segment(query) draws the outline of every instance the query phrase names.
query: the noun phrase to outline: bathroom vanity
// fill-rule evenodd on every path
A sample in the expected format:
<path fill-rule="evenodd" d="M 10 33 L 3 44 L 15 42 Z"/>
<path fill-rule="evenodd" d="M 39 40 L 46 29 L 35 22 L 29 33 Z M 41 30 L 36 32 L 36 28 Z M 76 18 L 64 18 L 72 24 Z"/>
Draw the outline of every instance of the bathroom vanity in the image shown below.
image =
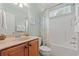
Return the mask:
<path fill-rule="evenodd" d="M 31 36 L 26 37 L 17 38 L 11 37 L 7 38 L 4 40 L 0 41 L 0 56 L 39 56 L 39 37 Z"/>

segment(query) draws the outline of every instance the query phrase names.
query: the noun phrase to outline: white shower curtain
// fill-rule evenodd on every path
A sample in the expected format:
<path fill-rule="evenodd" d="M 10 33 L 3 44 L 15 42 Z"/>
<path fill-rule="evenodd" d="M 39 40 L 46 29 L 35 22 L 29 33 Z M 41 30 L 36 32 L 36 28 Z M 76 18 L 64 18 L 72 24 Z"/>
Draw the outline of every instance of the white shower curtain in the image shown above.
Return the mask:
<path fill-rule="evenodd" d="M 5 10 L 0 10 L 0 34 L 6 34 L 7 28 L 6 19 L 6 15 L 4 11 Z"/>
<path fill-rule="evenodd" d="M 6 18 L 6 14 L 4 10 L 2 10 L 2 16 L 3 24 L 2 22 L 3 26 L 3 28 L 5 35 L 7 33 L 7 29 Z"/>

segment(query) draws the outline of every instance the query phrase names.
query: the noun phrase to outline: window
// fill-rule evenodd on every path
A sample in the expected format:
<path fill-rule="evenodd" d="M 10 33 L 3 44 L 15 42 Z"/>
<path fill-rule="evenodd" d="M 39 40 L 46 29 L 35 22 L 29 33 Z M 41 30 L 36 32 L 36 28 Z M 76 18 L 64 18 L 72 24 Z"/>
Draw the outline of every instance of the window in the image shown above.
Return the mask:
<path fill-rule="evenodd" d="M 55 9 L 50 11 L 49 13 L 49 17 L 53 17 L 63 15 L 68 14 L 72 12 L 72 6 L 70 5 L 68 5 L 63 7 L 57 8 Z"/>

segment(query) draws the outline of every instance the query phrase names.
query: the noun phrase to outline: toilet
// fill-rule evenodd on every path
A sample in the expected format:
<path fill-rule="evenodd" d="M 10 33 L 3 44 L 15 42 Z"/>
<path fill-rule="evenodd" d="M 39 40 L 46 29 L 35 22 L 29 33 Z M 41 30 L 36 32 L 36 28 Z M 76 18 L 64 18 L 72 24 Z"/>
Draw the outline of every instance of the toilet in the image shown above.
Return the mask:
<path fill-rule="evenodd" d="M 43 56 L 50 56 L 51 54 L 51 49 L 49 47 L 45 46 L 40 46 L 40 54 Z"/>
<path fill-rule="evenodd" d="M 39 43 L 40 47 L 39 45 L 40 55 L 43 56 L 51 56 L 51 48 L 48 47 L 44 45 L 41 46 L 41 39 L 40 39 Z"/>

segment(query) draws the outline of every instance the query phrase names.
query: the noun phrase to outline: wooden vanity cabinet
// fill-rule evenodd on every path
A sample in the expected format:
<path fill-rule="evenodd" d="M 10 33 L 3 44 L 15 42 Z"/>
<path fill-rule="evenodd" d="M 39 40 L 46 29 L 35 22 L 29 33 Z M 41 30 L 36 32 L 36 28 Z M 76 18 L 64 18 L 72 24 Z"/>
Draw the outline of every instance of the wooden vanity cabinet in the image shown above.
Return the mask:
<path fill-rule="evenodd" d="M 37 44 L 39 44 L 37 39 L 36 39 L 34 40 L 33 40 L 26 42 L 22 44 L 16 45 L 12 47 L 2 50 L 0 53 L 1 56 L 38 56 L 39 54 L 39 45 Z"/>
<path fill-rule="evenodd" d="M 1 54 L 2 56 L 24 56 L 26 51 L 26 55 L 28 55 L 28 52 L 27 53 L 28 49 L 25 48 L 25 44 L 21 44 L 22 45 L 14 46 L 14 47 L 10 47 L 10 48 L 6 49 L 5 50 L 1 51 Z M 27 50 L 27 51 L 26 50 Z"/>
<path fill-rule="evenodd" d="M 32 40 L 34 41 L 30 41 L 29 44 L 29 56 L 38 56 L 39 54 L 39 49 L 38 40 Z"/>

